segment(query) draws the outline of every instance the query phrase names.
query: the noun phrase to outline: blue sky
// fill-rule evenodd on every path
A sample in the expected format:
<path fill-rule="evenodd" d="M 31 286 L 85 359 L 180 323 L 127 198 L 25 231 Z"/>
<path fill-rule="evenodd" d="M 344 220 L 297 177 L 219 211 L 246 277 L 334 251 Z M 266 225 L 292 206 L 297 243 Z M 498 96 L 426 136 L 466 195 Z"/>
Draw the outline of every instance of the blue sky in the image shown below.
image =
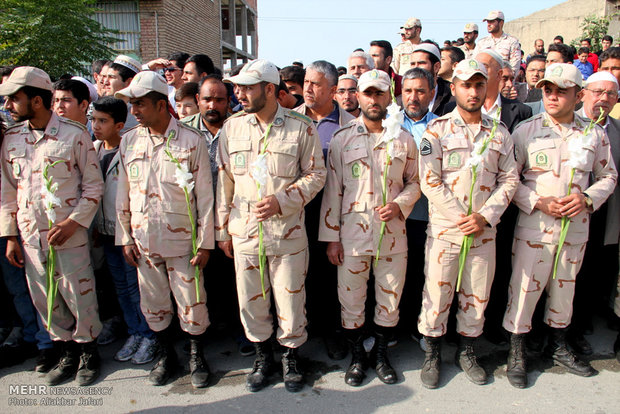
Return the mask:
<path fill-rule="evenodd" d="M 480 26 L 480 37 L 487 36 L 486 25 L 482 21 L 490 10 L 499 9 L 503 11 L 507 21 L 562 3 L 562 0 L 521 0 L 510 2 L 479 0 L 437 0 L 433 1 L 405 0 L 348 1 L 338 0 L 258 0 L 259 57 L 270 60 L 280 67 L 288 65 L 294 60 L 301 59 L 307 64 L 320 59 L 328 60 L 337 66 L 345 64 L 347 56 L 356 48 L 361 47 L 367 51 L 371 40 L 388 40 L 394 46 L 400 42 L 399 29 L 409 17 L 416 17 L 422 20 L 422 39 L 429 38 L 442 45 L 444 40 L 462 37 L 463 26 L 470 21 Z"/>

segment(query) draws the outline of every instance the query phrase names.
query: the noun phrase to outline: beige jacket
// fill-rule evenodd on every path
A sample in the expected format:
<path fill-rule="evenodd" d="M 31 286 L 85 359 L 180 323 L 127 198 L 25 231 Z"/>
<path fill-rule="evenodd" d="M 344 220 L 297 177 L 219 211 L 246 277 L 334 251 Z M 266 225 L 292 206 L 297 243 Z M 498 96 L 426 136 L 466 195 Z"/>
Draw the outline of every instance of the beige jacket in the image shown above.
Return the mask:
<path fill-rule="evenodd" d="M 58 116 L 53 113 L 41 138 L 37 139 L 29 128 L 27 121 L 17 124 L 6 131 L 1 154 L 2 178 L 0 220 L 0 237 L 18 236 L 18 230 L 26 246 L 47 250 L 48 217 L 45 212 L 41 192 L 44 187 L 43 171 L 46 166 L 58 160 L 66 161 L 48 170 L 48 176 L 52 176 L 52 182 L 59 185 L 55 195 L 61 199 L 61 206 L 55 208 L 56 224 L 68 218 L 81 224 L 73 236 L 57 249 L 66 249 L 85 245 L 88 240 L 87 231 L 97 211 L 103 192 L 103 181 L 97 157 L 90 136 L 83 125 Z"/>
<path fill-rule="evenodd" d="M 422 191 L 429 199 L 429 226 L 427 232 L 429 236 L 459 244 L 463 241 L 463 234 L 455 223 L 463 216 L 467 215 L 472 177 L 471 168 L 465 164 L 471 155 L 475 143 L 488 137 L 492 128 L 492 118 L 483 114 L 481 124 L 467 126 L 462 119 L 456 107 L 452 112 L 430 122 L 420 145 L 420 178 Z M 474 239 L 473 245 L 476 246 L 493 239 L 501 216 L 509 204 L 517 188 L 518 181 L 511 137 L 504 125 L 500 123 L 484 157 L 478 168 L 477 178 L 474 185 L 472 211 L 481 214 L 489 224 L 481 236 Z"/>
<path fill-rule="evenodd" d="M 116 230 L 116 245 L 131 245 L 137 242 L 148 255 L 158 255 L 162 257 L 173 257 L 191 254 L 192 249 L 191 226 L 184 192 L 177 183 L 175 175 L 177 167 L 164 152 L 167 138 L 171 136 L 171 152 L 181 163 L 187 166 L 193 177 L 194 187 L 189 196 L 193 218 L 197 225 L 197 247 L 204 249 L 214 249 L 213 208 L 214 203 L 209 155 L 202 133 L 176 120 L 171 118 L 164 136 L 151 135 L 147 127 L 137 126 L 124 134 L 119 150 L 121 161 L 119 172 L 116 202 L 117 217 Z"/>
<path fill-rule="evenodd" d="M 263 222 L 265 251 L 269 255 L 296 253 L 308 245 L 304 222 L 304 207 L 324 186 L 326 173 L 319 136 L 311 120 L 306 116 L 278 105 L 271 131 L 267 139 L 267 161 L 269 176 L 262 195 L 275 195 L 282 211 Z M 264 134 L 254 114 L 241 112 L 226 120 L 220 134 L 220 158 L 221 162 L 217 188 L 216 237 L 218 241 L 233 240 L 235 251 L 246 254 L 258 254 L 258 222 L 253 210 L 258 198 L 257 185 L 251 174 L 253 163 L 261 151 L 264 141 Z"/>
<path fill-rule="evenodd" d="M 533 208 L 540 197 L 548 196 L 565 197 L 567 192 L 571 169 L 566 163 L 569 159 L 568 144 L 570 140 L 582 134 L 589 121 L 576 114 L 573 123 L 563 130 L 553 123 L 545 111 L 521 123 L 513 133 L 518 172 L 522 177 L 513 201 L 521 209 L 514 236 L 524 240 L 557 244 L 560 236 L 562 220 L 545 214 Z M 598 209 L 613 192 L 616 184 L 617 174 L 611 154 L 609 140 L 601 127 L 594 128 L 594 144 L 582 149 L 587 152 L 588 166 L 585 170 L 576 170 L 573 180 L 572 192 L 585 192 L 592 198 L 594 210 Z M 566 239 L 570 243 L 586 243 L 588 236 L 590 213 L 585 211 L 572 219 Z"/>
<path fill-rule="evenodd" d="M 321 206 L 321 221 L 319 229 L 319 240 L 326 242 L 342 242 L 345 254 L 353 256 L 376 254 L 380 235 L 381 221 L 375 208 L 382 205 L 382 187 L 386 158 L 386 145 L 370 136 L 361 116 L 336 132 L 330 144 L 328 157 L 329 163 L 327 182 Z M 400 134 L 394 141 L 395 154 L 389 166 L 387 173 L 388 202 L 394 202 L 399 205 L 401 212 L 399 216 L 387 222 L 381 251 L 382 255 L 401 253 L 407 251 L 407 241 L 405 220 L 411 212 L 415 203 L 421 195 L 418 174 L 417 148 L 412 136 L 402 128 Z"/>

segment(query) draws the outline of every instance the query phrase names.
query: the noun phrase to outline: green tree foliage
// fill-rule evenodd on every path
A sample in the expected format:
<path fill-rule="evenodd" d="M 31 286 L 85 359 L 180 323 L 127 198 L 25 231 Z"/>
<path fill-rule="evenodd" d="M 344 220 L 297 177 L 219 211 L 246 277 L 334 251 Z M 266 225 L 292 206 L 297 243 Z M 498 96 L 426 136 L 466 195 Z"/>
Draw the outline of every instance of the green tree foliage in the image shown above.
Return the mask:
<path fill-rule="evenodd" d="M 107 46 L 118 39 L 112 36 L 114 32 L 107 29 L 91 18 L 95 10 L 92 6 L 95 0 L 1 0 L 0 5 L 0 65 L 29 65 L 41 68 L 53 77 L 57 77 L 65 73 L 79 73 L 82 65 L 97 59 L 108 58 L 115 53 Z"/>
<path fill-rule="evenodd" d="M 578 50 L 581 39 L 590 38 L 592 47 L 591 52 L 599 52 L 602 48 L 602 37 L 608 34 L 608 30 L 610 22 L 618 14 L 613 14 L 607 16 L 599 17 L 595 15 L 590 15 L 585 17 L 583 22 L 580 26 L 581 32 L 581 37 L 571 41 L 571 45 L 575 46 Z"/>

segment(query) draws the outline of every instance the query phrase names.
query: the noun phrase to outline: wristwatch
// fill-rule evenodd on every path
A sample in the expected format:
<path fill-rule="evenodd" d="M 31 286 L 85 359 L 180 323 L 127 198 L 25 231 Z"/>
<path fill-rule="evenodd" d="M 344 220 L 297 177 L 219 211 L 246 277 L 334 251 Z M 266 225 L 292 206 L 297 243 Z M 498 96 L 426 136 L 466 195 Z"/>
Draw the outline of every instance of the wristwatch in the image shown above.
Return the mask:
<path fill-rule="evenodd" d="M 581 193 L 584 195 L 586 207 L 589 209 L 593 209 L 593 202 L 590 196 L 586 193 Z"/>

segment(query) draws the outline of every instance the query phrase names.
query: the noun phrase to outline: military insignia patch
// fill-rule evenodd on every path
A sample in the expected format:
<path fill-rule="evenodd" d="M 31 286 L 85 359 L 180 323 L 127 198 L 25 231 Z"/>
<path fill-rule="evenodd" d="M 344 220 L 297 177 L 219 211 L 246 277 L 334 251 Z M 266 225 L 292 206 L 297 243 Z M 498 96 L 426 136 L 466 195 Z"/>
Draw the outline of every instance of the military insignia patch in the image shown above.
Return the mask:
<path fill-rule="evenodd" d="M 50 130 L 50 134 L 52 135 L 56 135 L 58 131 L 56 127 L 52 127 Z"/>
<path fill-rule="evenodd" d="M 457 152 L 451 152 L 448 158 L 448 167 L 454 168 L 458 168 L 461 167 L 461 154 Z"/>
<path fill-rule="evenodd" d="M 237 153 L 235 156 L 234 161 L 234 165 L 237 167 L 245 167 L 246 162 L 245 155 L 242 153 Z"/>
<path fill-rule="evenodd" d="M 134 164 L 130 166 L 130 177 L 133 178 L 138 178 L 139 176 L 139 169 L 138 165 Z"/>
<path fill-rule="evenodd" d="M 282 125 L 283 121 L 283 119 L 279 117 L 275 119 L 274 124 L 275 126 L 279 126 Z"/>
<path fill-rule="evenodd" d="M 361 175 L 361 168 L 362 168 L 359 162 L 355 162 L 352 166 L 352 176 L 355 178 L 359 178 Z"/>
<path fill-rule="evenodd" d="M 540 152 L 536 154 L 535 158 L 536 166 L 543 167 L 547 167 L 548 165 L 548 156 L 544 152 Z"/>
<path fill-rule="evenodd" d="M 559 77 L 562 75 L 563 69 L 562 67 L 558 65 L 559 66 L 554 67 L 551 72 L 551 76 L 555 76 Z"/>
<path fill-rule="evenodd" d="M 473 60 L 473 59 L 469 61 L 469 65 L 472 69 L 473 68 L 477 69 L 478 67 L 476 60 Z"/>
<path fill-rule="evenodd" d="M 20 172 L 21 172 L 21 168 L 19 164 L 17 162 L 13 162 L 12 167 L 13 168 L 13 172 L 14 176 L 19 176 Z"/>
<path fill-rule="evenodd" d="M 364 128 L 362 126 L 358 126 L 357 131 L 358 133 L 362 133 L 364 132 Z"/>
<path fill-rule="evenodd" d="M 423 138 L 420 144 L 420 154 L 423 156 L 430 155 L 432 152 L 432 147 L 429 141 L 425 138 Z"/>

